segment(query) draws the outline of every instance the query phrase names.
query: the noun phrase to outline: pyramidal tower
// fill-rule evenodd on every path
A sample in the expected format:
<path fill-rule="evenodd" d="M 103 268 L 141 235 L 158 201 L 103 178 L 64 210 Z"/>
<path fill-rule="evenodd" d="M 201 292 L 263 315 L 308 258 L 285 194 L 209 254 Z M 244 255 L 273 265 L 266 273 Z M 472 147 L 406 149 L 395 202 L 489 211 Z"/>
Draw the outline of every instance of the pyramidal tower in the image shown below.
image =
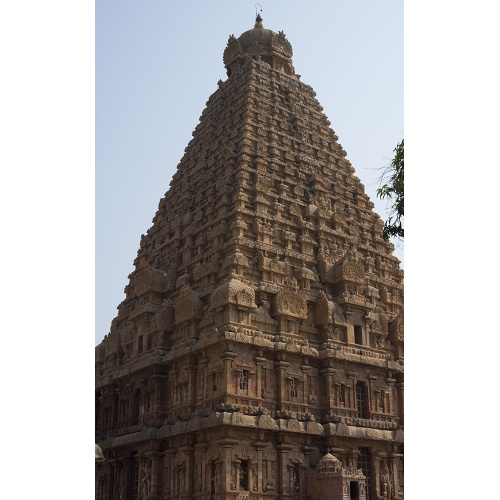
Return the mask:
<path fill-rule="evenodd" d="M 228 77 L 209 98 L 166 194 L 160 201 L 150 229 L 142 237 L 124 299 L 105 339 L 96 349 L 96 443 L 102 448 L 106 461 L 96 464 L 96 499 L 130 500 L 189 499 L 211 500 L 345 499 L 403 499 L 403 275 L 392 244 L 382 238 L 383 221 L 378 217 L 312 90 L 294 71 L 291 45 L 284 33 L 266 29 L 259 14 L 254 27 L 237 38 L 231 34 L 223 55 Z"/>

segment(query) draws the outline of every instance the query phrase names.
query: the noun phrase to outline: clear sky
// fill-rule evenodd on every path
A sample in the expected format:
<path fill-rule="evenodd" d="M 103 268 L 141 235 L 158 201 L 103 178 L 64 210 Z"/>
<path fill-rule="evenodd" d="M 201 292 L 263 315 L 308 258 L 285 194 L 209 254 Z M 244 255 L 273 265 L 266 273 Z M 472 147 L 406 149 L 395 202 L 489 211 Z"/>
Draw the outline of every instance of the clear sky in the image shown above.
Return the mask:
<path fill-rule="evenodd" d="M 380 216 L 386 218 L 386 203 L 376 199 L 375 192 L 380 171 L 389 161 L 395 146 L 403 137 L 403 4 L 400 0 L 317 1 L 310 2 L 283 0 L 263 1 L 256 6 L 254 2 L 238 0 L 189 1 L 185 2 L 107 0 L 96 3 L 96 290 L 95 338 L 97 344 L 107 334 L 118 305 L 125 297 L 123 290 L 128 281 L 141 236 L 150 226 L 159 201 L 167 190 L 172 176 L 210 95 L 217 89 L 218 79 L 226 80 L 222 56 L 229 34 L 239 35 L 254 26 L 256 8 L 263 18 L 265 27 L 274 31 L 284 31 L 292 45 L 294 66 L 302 81 L 312 86 L 331 124 Z M 403 261 L 403 249 L 401 244 L 395 251 L 399 259 Z"/>

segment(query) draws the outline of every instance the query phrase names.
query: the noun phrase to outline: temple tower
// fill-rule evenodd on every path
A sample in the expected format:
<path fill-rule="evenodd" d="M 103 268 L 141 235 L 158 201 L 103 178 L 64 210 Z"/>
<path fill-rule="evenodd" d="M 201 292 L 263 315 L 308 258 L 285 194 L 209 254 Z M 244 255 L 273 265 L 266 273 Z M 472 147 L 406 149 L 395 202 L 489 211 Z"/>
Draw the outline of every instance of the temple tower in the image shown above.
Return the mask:
<path fill-rule="evenodd" d="M 217 500 L 312 499 L 320 489 L 310 485 L 331 472 L 341 485 L 349 483 L 346 498 L 374 500 L 403 498 L 403 274 L 392 244 L 382 238 L 383 225 L 320 106 L 311 87 L 302 82 L 292 63 L 292 47 L 284 33 L 265 29 L 259 15 L 254 27 L 237 38 L 230 35 L 223 57 L 228 76 L 211 95 L 149 229 L 142 237 L 124 299 L 108 334 L 96 350 L 96 441 L 108 460 L 96 465 L 97 500 L 182 499 Z"/>

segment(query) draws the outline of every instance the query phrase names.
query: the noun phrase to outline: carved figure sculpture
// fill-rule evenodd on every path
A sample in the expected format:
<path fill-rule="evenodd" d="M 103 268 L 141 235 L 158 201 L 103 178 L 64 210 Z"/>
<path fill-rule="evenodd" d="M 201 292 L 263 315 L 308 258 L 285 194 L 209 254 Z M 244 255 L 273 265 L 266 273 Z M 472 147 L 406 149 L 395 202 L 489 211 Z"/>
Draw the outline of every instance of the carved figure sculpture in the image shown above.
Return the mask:
<path fill-rule="evenodd" d="M 144 500 L 148 500 L 150 495 L 151 485 L 151 465 L 148 460 L 144 465 L 142 469 L 141 491 L 142 495 L 141 498 Z"/>
<path fill-rule="evenodd" d="M 391 477 L 389 469 L 386 463 L 383 470 L 381 474 L 381 481 L 383 498 L 387 498 L 385 499 L 390 500 L 392 499 L 392 492 Z"/>
<path fill-rule="evenodd" d="M 120 474 L 119 491 L 119 500 L 125 500 L 126 496 L 125 487 L 126 486 L 125 481 L 125 469 L 123 468 Z"/>

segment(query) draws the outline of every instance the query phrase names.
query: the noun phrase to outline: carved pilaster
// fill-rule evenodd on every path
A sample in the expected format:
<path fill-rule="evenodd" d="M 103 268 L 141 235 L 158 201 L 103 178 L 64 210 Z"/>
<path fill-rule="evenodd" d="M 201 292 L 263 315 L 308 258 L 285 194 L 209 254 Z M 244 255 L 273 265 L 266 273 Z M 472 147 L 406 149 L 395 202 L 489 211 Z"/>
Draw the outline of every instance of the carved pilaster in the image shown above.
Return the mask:
<path fill-rule="evenodd" d="M 257 476 L 255 480 L 257 484 L 257 491 L 261 492 L 264 491 L 263 478 L 263 473 L 264 473 L 263 469 L 265 465 L 263 459 L 264 450 L 268 443 L 266 442 L 257 441 L 253 444 L 257 451 Z"/>
<path fill-rule="evenodd" d="M 223 367 L 221 395 L 224 396 L 228 395 L 231 387 L 232 387 L 232 383 L 231 379 L 232 375 L 232 362 L 237 355 L 236 353 L 225 351 L 220 357 L 223 362 Z"/>
<path fill-rule="evenodd" d="M 371 447 L 370 452 L 372 462 L 371 466 L 372 470 L 372 482 L 371 489 L 372 497 L 377 499 L 381 495 L 380 482 L 381 461 L 380 452 Z"/>
<path fill-rule="evenodd" d="M 196 399 L 195 389 L 196 385 L 196 381 L 197 367 L 193 365 L 189 365 L 185 370 L 187 374 L 188 378 L 187 386 L 188 402 L 189 407 L 188 414 L 190 414 L 194 411 L 194 407 Z"/>
<path fill-rule="evenodd" d="M 195 397 L 196 404 L 210 396 L 212 392 L 209 388 L 210 382 L 208 379 L 207 366 L 209 361 L 206 357 L 198 362 L 198 377 L 201 382 L 197 388 L 196 393 L 196 399 Z"/>
<path fill-rule="evenodd" d="M 333 381 L 336 370 L 332 368 L 325 368 L 320 372 L 325 376 L 326 386 L 326 399 L 325 403 L 327 411 L 331 412 L 333 408 L 336 404 L 335 399 L 336 398 L 339 390 L 335 391 L 335 385 Z"/>
<path fill-rule="evenodd" d="M 184 453 L 186 460 L 185 482 L 183 494 L 190 496 L 193 494 L 194 488 L 195 475 L 196 471 L 194 469 L 194 446 L 186 446 L 181 448 Z"/>
<path fill-rule="evenodd" d="M 373 412 L 377 411 L 376 407 L 378 403 L 377 404 L 377 399 L 375 396 L 374 382 L 377 380 L 377 377 L 372 375 L 368 375 L 367 377 L 368 383 L 368 407 L 370 414 Z"/>
<path fill-rule="evenodd" d="M 394 393 L 394 389 L 396 381 L 395 379 L 391 378 L 387 378 L 388 389 L 387 400 L 387 406 L 386 410 L 388 414 L 394 415 L 395 414 Z"/>
<path fill-rule="evenodd" d="M 225 438 L 219 442 L 222 463 L 221 466 L 221 485 L 220 492 L 226 492 L 235 491 L 231 487 L 232 479 L 233 475 L 233 450 L 235 446 L 240 442 L 236 439 Z"/>
<path fill-rule="evenodd" d="M 152 451 L 145 454 L 149 457 L 150 465 L 150 475 L 149 496 L 149 500 L 157 500 L 159 497 L 160 468 L 162 453 L 157 451 Z"/>
<path fill-rule="evenodd" d="M 165 400 L 163 395 L 163 391 L 161 389 L 165 383 L 166 378 L 167 379 L 166 375 L 156 374 L 151 377 L 154 382 L 154 392 L 155 396 L 153 404 L 154 412 L 156 418 L 161 417 L 165 414 L 166 409 L 165 408 Z"/>
<path fill-rule="evenodd" d="M 207 481 L 206 475 L 208 471 L 206 465 L 208 465 L 207 460 L 206 454 L 208 447 L 208 443 L 203 443 L 195 445 L 196 450 L 196 454 L 197 460 L 199 467 L 197 471 L 195 471 L 195 485 L 194 492 L 196 493 L 200 491 L 205 493 L 207 485 L 211 481 Z"/>
<path fill-rule="evenodd" d="M 286 444 L 280 444 L 276 446 L 278 453 L 279 481 L 279 492 L 282 496 L 289 493 L 288 488 L 289 482 L 288 455 L 293 446 Z"/>
<path fill-rule="evenodd" d="M 355 471 L 358 467 L 357 466 L 357 458 L 360 454 L 359 450 L 355 449 L 350 449 L 348 455 L 348 465 L 352 467 L 353 467 Z"/>
<path fill-rule="evenodd" d="M 178 405 L 177 385 L 177 370 L 172 369 L 169 373 L 170 391 L 170 399 L 171 403 L 174 407 Z"/>
<path fill-rule="evenodd" d="M 303 378 L 303 388 L 302 393 L 303 403 L 308 404 L 309 404 L 308 396 L 309 394 L 309 383 L 308 378 L 312 370 L 311 366 L 306 365 L 302 365 L 301 368 L 302 368 Z"/>
<path fill-rule="evenodd" d="M 263 366 L 266 360 L 265 358 L 260 357 L 256 357 L 254 358 L 257 368 L 257 381 L 256 379 L 257 387 L 257 396 L 262 399 L 262 374 Z"/>
<path fill-rule="evenodd" d="M 175 479 L 174 468 L 174 459 L 176 450 L 167 450 L 164 455 L 165 457 L 165 478 L 164 482 L 165 486 L 165 495 L 169 495 L 173 494 L 174 490 L 174 483 Z"/>
<path fill-rule="evenodd" d="M 404 424 L 404 382 L 400 382 L 396 384 L 397 396 L 398 398 L 399 414 L 401 418 L 401 422 L 400 425 Z"/>
<path fill-rule="evenodd" d="M 347 390 L 348 401 L 346 401 L 346 407 L 355 408 L 356 404 L 356 376 L 357 376 L 356 372 L 346 371 L 346 375 L 348 379 Z"/>
<path fill-rule="evenodd" d="M 394 498 L 400 498 L 399 491 L 400 493 L 401 487 L 399 480 L 399 472 L 403 456 L 404 455 L 392 452 L 389 455 L 391 459 L 392 465 L 393 492 Z"/>
<path fill-rule="evenodd" d="M 277 369 L 278 381 L 278 400 L 277 409 L 282 410 L 283 408 L 283 402 L 288 400 L 288 386 L 286 378 L 286 371 L 290 364 L 290 363 L 283 361 L 279 361 L 275 363 L 275 368 Z"/>

